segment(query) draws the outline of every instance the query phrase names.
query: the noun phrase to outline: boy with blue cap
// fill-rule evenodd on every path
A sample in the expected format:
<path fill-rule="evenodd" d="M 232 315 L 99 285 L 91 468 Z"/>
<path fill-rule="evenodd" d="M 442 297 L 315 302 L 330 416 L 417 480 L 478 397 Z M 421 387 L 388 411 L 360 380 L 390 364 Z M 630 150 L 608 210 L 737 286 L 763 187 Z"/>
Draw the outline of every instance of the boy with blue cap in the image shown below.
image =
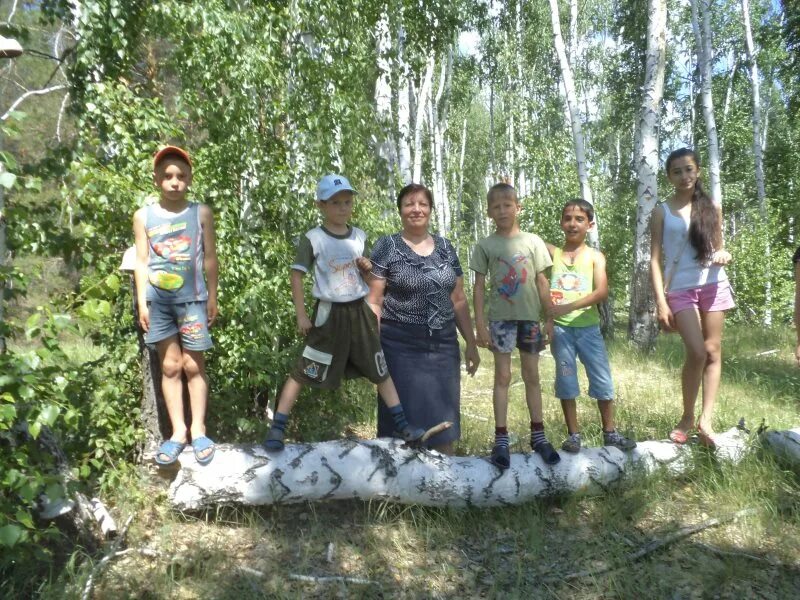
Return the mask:
<path fill-rule="evenodd" d="M 323 217 L 323 223 L 301 237 L 291 272 L 290 280 L 299 331 L 305 338 L 305 346 L 281 392 L 271 426 L 263 445 L 268 450 L 282 451 L 288 417 L 304 384 L 321 389 L 336 389 L 343 377 L 355 371 L 375 383 L 393 418 L 397 437 L 413 442 L 422 438 L 425 430 L 409 425 L 388 370 L 380 342 L 377 317 L 364 301 L 369 289 L 363 278 L 372 268 L 371 261 L 363 256 L 366 242 L 366 232 L 347 224 L 352 214 L 355 191 L 346 178 L 340 175 L 326 175 L 317 183 L 316 204 Z M 302 277 L 313 269 L 314 282 L 312 293 L 316 300 L 311 320 L 306 312 Z"/>

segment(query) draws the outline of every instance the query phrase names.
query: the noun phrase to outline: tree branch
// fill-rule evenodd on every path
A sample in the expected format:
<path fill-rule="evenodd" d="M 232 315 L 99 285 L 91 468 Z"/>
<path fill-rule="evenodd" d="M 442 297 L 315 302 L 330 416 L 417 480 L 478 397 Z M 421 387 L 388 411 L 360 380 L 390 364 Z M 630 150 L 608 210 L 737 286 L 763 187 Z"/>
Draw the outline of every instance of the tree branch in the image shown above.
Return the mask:
<path fill-rule="evenodd" d="M 23 101 L 29 97 L 39 95 L 44 95 L 51 92 L 67 88 L 67 84 L 59 84 L 51 87 L 37 90 L 30 90 L 26 92 L 14 101 L 9 109 L 0 117 L 0 121 L 6 121 L 10 115 Z"/>

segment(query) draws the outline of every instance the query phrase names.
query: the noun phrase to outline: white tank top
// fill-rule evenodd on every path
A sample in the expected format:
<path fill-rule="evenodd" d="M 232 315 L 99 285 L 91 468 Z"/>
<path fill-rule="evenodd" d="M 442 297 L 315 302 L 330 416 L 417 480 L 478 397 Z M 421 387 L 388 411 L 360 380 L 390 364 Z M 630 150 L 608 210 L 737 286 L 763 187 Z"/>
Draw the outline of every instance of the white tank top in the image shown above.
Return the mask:
<path fill-rule="evenodd" d="M 665 282 L 671 276 L 668 292 L 698 287 L 727 280 L 727 276 L 723 267 L 719 265 L 703 265 L 696 258 L 697 252 L 688 240 L 689 222 L 680 217 L 673 214 L 666 202 L 661 204 L 664 216 L 662 247 L 664 258 L 664 265 L 663 272 Z M 675 259 L 680 252 L 681 253 L 676 265 Z"/>

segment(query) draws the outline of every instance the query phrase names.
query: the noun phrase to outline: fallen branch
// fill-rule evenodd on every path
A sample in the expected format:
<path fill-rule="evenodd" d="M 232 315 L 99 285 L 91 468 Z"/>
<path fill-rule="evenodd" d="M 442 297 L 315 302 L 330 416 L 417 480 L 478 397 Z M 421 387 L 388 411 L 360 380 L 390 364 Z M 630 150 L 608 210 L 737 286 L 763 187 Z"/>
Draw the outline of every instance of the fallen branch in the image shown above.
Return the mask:
<path fill-rule="evenodd" d="M 653 540 L 635 552 L 629 554 L 618 564 L 607 564 L 591 569 L 576 572 L 561 576 L 548 577 L 543 579 L 543 583 L 556 583 L 605 574 L 619 569 L 675 542 L 686 538 L 703 530 L 747 516 L 758 513 L 756 508 L 747 508 L 725 517 L 709 519 L 699 524 L 684 527 L 664 538 Z"/>
<path fill-rule="evenodd" d="M 329 583 L 343 583 L 363 585 L 378 585 L 377 582 L 365 579 L 345 576 L 313 576 L 290 573 L 286 576 L 290 580 L 298 581 L 308 583 L 322 584 Z M 264 572 L 241 565 L 237 567 L 240 571 L 258 578 L 266 578 L 267 576 Z"/>
<path fill-rule="evenodd" d="M 131 514 L 126 521 L 118 537 L 112 544 L 108 552 L 93 568 L 85 585 L 82 596 L 82 600 L 87 600 L 90 598 L 96 579 L 109 562 L 114 558 L 127 554 L 129 549 L 118 551 L 118 549 L 123 542 L 129 526 L 134 518 Z"/>
<path fill-rule="evenodd" d="M 667 441 L 644 441 L 627 454 L 613 447 L 587 448 L 574 455 L 563 453 L 559 465 L 545 465 L 536 453 L 512 454 L 510 470 L 500 471 L 485 457 L 450 457 L 431 450 L 410 448 L 397 439 L 357 440 L 348 439 L 310 444 L 290 444 L 281 452 L 268 452 L 259 445 L 248 446 L 219 444 L 213 461 L 207 466 L 199 465 L 188 450 L 179 456 L 180 468 L 169 492 L 172 505 L 181 510 L 199 510 L 224 505 L 263 505 L 333 499 L 384 499 L 399 503 L 457 507 L 510 505 L 523 503 L 536 498 L 585 491 L 604 491 L 635 472 L 648 473 L 662 468 L 676 475 L 690 467 L 692 452 L 705 450 L 693 444 L 679 446 Z M 737 461 L 743 457 L 750 438 L 743 430 L 732 429 L 717 436 L 716 458 Z"/>

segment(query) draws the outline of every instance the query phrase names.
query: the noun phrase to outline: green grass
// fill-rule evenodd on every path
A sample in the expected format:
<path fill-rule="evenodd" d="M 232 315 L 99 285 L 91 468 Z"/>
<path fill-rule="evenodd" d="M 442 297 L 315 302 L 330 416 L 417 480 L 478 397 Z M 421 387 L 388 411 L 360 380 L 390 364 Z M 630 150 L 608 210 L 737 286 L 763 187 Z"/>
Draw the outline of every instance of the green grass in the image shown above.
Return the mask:
<path fill-rule="evenodd" d="M 167 506 L 165 484 L 146 479 L 119 491 L 117 514 L 136 514 L 129 536 L 129 547 L 149 547 L 162 553 L 156 558 L 136 556 L 116 559 L 100 578 L 95 598 L 487 598 L 784 598 L 800 596 L 800 489 L 797 472 L 775 461 L 767 451 L 755 451 L 734 467 L 699 451 L 691 470 L 678 478 L 657 475 L 631 479 L 604 495 L 578 495 L 536 502 L 517 507 L 459 511 L 373 502 L 336 502 L 253 509 L 224 509 L 198 516 L 174 514 Z M 719 431 L 734 426 L 741 416 L 754 428 L 763 420 L 774 429 L 800 425 L 800 371 L 792 363 L 791 331 L 766 331 L 748 326 L 728 326 L 725 334 L 723 378 L 714 424 Z M 621 337 L 609 346 L 618 395 L 617 416 L 619 428 L 641 440 L 664 438 L 680 415 L 679 372 L 683 350 L 677 336 L 662 337 L 654 354 L 645 356 L 627 346 Z M 492 357 L 486 352 L 477 376 L 463 379 L 461 454 L 487 454 L 492 437 Z M 760 509 L 755 516 L 704 531 L 607 575 L 546 584 L 544 580 L 621 559 L 630 552 L 681 527 L 749 507 Z M 551 357 L 541 358 L 546 428 L 552 441 L 559 444 L 565 432 L 559 406 L 552 394 L 553 366 Z M 516 437 L 515 451 L 527 450 L 528 418 L 517 369 L 511 391 L 509 428 Z M 79 597 L 91 565 L 85 562 L 64 571 L 45 591 L 47 598 Z M 599 415 L 593 400 L 579 400 L 579 420 L 591 446 L 600 443 Z M 287 573 L 357 577 L 374 581 L 374 585 L 312 584 L 287 580 Z M 367 421 L 354 428 L 369 436 L 375 423 Z M 368 408 L 374 400 L 366 386 L 362 405 Z M 241 570 L 240 566 L 260 571 L 263 578 Z M 777 347 L 779 353 L 756 356 Z M 332 561 L 326 559 L 332 543 Z"/>

